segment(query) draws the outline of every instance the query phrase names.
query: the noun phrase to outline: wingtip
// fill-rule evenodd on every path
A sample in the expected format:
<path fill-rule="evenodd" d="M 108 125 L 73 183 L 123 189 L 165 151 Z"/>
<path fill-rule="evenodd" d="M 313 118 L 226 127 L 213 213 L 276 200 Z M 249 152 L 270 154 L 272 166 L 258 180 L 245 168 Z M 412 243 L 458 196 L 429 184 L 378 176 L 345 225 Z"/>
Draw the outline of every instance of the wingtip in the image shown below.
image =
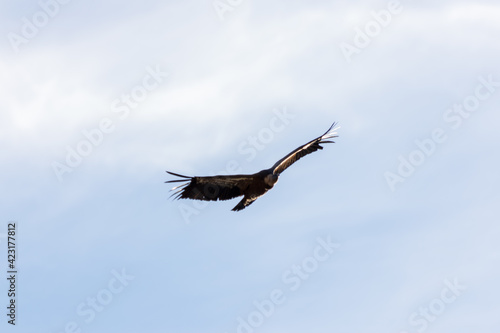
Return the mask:
<path fill-rule="evenodd" d="M 330 132 L 334 125 L 335 125 L 335 121 L 329 128 L 323 135 L 325 135 Z"/>
<path fill-rule="evenodd" d="M 168 171 L 166 171 L 167 173 L 178 177 L 187 178 L 192 178 L 192 177 L 179 174 Z"/>
<path fill-rule="evenodd" d="M 338 125 L 338 122 L 333 122 L 331 126 L 329 128 L 323 135 L 324 136 L 327 134 L 340 128 L 341 127 L 334 127 Z"/>
<path fill-rule="evenodd" d="M 341 127 L 337 125 L 339 125 L 339 122 L 335 121 L 337 122 L 333 122 L 332 127 L 331 125 L 332 130 L 335 130 Z"/>
<path fill-rule="evenodd" d="M 341 128 L 339 127 L 341 126 L 337 126 L 338 124 L 338 122 L 333 122 L 333 123 L 329 128 L 322 136 L 325 139 L 333 138 L 334 137 L 339 137 L 335 134 L 337 134 L 335 131 Z"/>
<path fill-rule="evenodd" d="M 339 126 L 339 122 L 334 122 L 332 126 L 333 128 L 332 132 L 333 131 L 337 131 L 336 130 L 341 128 L 341 126 Z"/>

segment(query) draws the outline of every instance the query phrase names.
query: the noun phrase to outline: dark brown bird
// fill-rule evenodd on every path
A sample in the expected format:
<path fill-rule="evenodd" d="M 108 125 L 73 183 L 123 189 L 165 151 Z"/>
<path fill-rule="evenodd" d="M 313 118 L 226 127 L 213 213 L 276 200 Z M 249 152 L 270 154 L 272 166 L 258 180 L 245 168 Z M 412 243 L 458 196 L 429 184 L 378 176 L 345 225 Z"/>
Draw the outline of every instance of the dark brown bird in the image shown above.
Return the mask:
<path fill-rule="evenodd" d="M 184 184 L 172 188 L 172 190 L 177 190 L 172 196 L 176 195 L 174 199 L 190 199 L 210 201 L 225 200 L 231 199 L 236 197 L 243 196 L 243 199 L 231 210 L 239 211 L 245 208 L 251 204 L 258 198 L 263 195 L 275 185 L 278 180 L 280 174 L 286 169 L 301 158 L 307 155 L 323 148 L 320 144 L 327 143 L 335 143 L 329 139 L 339 137 L 335 131 L 340 127 L 333 128 L 337 123 L 333 123 L 331 127 L 322 135 L 299 147 L 275 163 L 272 167 L 250 175 L 221 175 L 202 177 L 191 177 L 182 175 L 167 171 L 170 174 L 184 179 L 167 181 L 164 183 L 185 182 Z"/>

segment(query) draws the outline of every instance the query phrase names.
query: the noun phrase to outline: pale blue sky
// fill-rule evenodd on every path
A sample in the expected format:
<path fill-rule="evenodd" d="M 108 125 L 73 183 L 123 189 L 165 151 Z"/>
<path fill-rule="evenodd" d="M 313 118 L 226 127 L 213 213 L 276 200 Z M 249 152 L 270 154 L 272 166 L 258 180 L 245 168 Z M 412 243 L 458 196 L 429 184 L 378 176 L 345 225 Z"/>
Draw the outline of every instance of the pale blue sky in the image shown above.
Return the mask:
<path fill-rule="evenodd" d="M 1 330 L 23 332 L 193 332 L 216 333 L 383 332 L 496 333 L 500 328 L 500 293 L 499 160 L 500 50 L 500 6 L 494 1 L 441 1 L 437 2 L 335 1 L 146 1 L 141 3 L 70 1 L 65 4 L 43 1 L 0 2 L 0 90 L 0 138 L 2 171 L 0 175 L 0 247 L 4 252 L 7 221 L 18 221 L 18 315 L 16 329 L 1 319 Z M 209 204 L 170 200 L 167 170 L 190 175 L 207 175 L 224 172 L 252 173 L 268 167 L 291 150 L 324 132 L 334 120 L 341 123 L 337 143 L 296 163 L 282 175 L 275 188 L 242 212 L 231 212 L 239 199 Z M 0 286 L 2 309 L 8 303 L 6 280 Z M 254 148 L 251 137 L 259 140 Z"/>

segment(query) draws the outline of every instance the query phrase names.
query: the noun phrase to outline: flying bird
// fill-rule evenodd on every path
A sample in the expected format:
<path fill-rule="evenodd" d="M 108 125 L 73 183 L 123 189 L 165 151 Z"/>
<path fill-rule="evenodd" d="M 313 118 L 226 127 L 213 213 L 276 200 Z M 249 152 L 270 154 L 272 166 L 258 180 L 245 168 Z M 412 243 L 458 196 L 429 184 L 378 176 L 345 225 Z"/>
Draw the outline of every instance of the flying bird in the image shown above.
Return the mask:
<path fill-rule="evenodd" d="M 208 201 L 227 200 L 242 196 L 242 200 L 231 211 L 239 211 L 244 209 L 272 188 L 276 184 L 281 173 L 301 158 L 323 148 L 320 144 L 329 143 L 334 143 L 331 139 L 338 137 L 336 130 L 341 127 L 335 127 L 336 123 L 333 123 L 327 131 L 322 135 L 297 148 L 275 163 L 271 168 L 263 170 L 254 174 L 244 175 L 221 175 L 201 177 L 196 176 L 192 177 L 166 171 L 168 173 L 181 179 L 166 181 L 165 183 L 181 182 L 181 185 L 172 188 L 174 199 L 191 199 Z"/>

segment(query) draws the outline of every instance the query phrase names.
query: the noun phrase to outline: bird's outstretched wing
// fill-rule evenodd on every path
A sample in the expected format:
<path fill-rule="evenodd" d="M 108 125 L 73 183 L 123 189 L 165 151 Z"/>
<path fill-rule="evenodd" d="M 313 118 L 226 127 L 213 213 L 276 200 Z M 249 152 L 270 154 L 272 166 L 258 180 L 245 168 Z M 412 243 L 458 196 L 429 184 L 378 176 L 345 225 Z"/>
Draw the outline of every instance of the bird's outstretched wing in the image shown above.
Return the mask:
<path fill-rule="evenodd" d="M 209 201 L 228 200 L 243 195 L 246 188 L 249 186 L 253 179 L 252 175 L 224 175 L 201 177 L 191 177 L 182 175 L 167 171 L 170 174 L 184 179 L 180 179 L 168 181 L 164 183 L 183 182 L 184 184 L 172 188 L 174 199 L 192 199 Z"/>
<path fill-rule="evenodd" d="M 335 131 L 341 127 L 334 127 L 338 123 L 333 123 L 329 129 L 325 133 L 319 137 L 299 147 L 281 159 L 272 167 L 273 173 L 279 175 L 286 169 L 301 158 L 307 155 L 323 148 L 320 144 L 327 143 L 333 143 L 335 142 L 328 139 L 339 137 Z"/>

